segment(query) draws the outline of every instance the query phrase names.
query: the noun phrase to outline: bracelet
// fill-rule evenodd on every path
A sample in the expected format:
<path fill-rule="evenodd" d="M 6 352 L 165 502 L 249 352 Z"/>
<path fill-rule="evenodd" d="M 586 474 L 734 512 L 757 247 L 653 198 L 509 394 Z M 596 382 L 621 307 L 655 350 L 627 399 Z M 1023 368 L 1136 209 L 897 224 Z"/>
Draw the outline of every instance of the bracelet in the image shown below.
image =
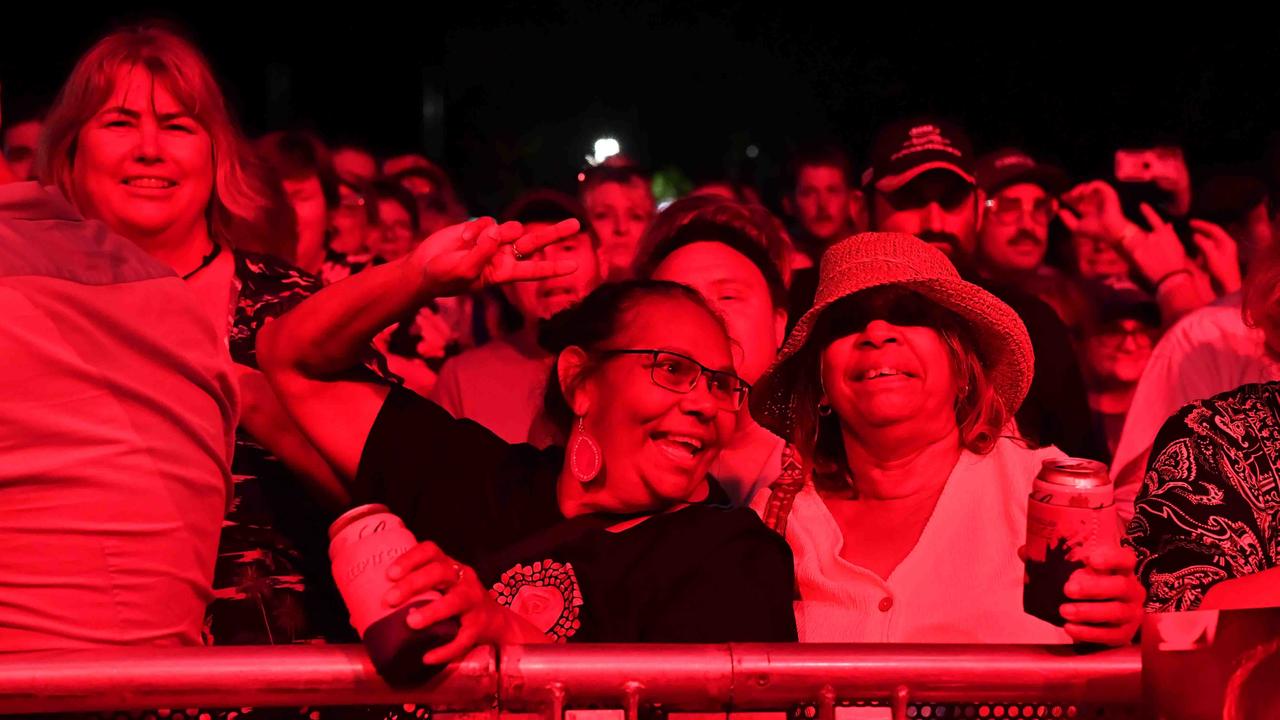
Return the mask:
<path fill-rule="evenodd" d="M 1167 272 L 1154 283 L 1154 287 L 1158 290 L 1166 281 L 1175 276 L 1180 274 L 1184 274 L 1188 276 L 1192 275 L 1191 271 L 1186 268 L 1180 268 Z"/>

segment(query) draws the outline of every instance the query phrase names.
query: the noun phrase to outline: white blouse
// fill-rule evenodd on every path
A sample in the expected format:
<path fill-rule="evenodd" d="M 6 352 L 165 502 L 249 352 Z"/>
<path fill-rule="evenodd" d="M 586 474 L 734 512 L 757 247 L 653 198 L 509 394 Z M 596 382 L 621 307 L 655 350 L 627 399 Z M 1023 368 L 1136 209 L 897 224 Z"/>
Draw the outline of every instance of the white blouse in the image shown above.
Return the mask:
<path fill-rule="evenodd" d="M 813 486 L 806 486 L 796 497 L 787 523 L 786 538 L 793 551 L 800 599 L 794 605 L 800 641 L 805 642 L 986 643 L 1068 643 L 1072 640 L 1062 629 L 1025 613 L 1022 608 L 1024 566 L 1016 551 L 1025 542 L 1027 498 L 1043 459 L 1064 456 L 1056 447 L 1030 450 L 1009 439 L 1001 439 L 988 455 L 962 452 L 916 545 L 886 579 L 839 556 L 844 539 L 836 521 Z M 762 514 L 770 493 L 760 492 L 751 506 Z"/>

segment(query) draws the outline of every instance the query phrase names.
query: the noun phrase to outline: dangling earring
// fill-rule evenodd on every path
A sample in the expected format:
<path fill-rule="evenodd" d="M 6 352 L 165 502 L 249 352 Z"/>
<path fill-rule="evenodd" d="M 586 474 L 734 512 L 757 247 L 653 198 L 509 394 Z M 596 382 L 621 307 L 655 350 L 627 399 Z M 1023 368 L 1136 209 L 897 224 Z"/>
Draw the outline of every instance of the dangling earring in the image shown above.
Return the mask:
<path fill-rule="evenodd" d="M 584 416 L 579 416 L 576 430 L 572 435 L 569 444 L 568 460 L 571 472 L 579 482 L 585 484 L 590 482 L 596 478 L 600 471 L 602 463 L 602 454 L 598 443 L 585 431 Z"/>

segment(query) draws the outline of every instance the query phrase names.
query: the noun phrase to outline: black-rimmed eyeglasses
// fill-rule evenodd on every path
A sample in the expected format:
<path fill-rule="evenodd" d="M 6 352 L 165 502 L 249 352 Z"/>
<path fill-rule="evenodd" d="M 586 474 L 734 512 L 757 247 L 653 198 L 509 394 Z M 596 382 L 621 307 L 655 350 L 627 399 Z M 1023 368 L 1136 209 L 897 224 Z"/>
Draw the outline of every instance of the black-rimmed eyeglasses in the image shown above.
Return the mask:
<path fill-rule="evenodd" d="M 629 355 L 650 356 L 651 379 L 656 386 L 682 394 L 692 392 L 701 377 L 706 377 L 709 392 L 720 408 L 735 412 L 741 409 L 751 388 L 748 383 L 732 373 L 711 369 L 684 355 L 669 351 L 653 349 L 617 349 L 601 351 L 604 356 Z"/>

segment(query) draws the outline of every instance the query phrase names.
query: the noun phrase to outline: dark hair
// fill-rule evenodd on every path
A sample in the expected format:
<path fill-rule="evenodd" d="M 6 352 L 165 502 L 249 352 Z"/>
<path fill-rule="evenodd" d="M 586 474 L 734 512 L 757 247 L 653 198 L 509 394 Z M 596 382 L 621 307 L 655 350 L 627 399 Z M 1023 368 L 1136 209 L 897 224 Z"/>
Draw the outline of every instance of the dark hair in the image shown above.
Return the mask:
<path fill-rule="evenodd" d="M 257 149 L 271 164 L 279 176 L 284 179 L 296 179 L 320 174 L 328 169 L 330 160 L 328 151 L 318 137 L 309 132 L 300 130 L 271 132 L 257 140 Z"/>
<path fill-rule="evenodd" d="M 634 182 L 639 182 L 647 188 L 652 181 L 652 175 L 628 158 L 620 156 L 613 156 L 600 165 L 584 169 L 579 175 L 579 193 L 580 197 L 588 191 L 608 183 L 627 184 Z"/>
<path fill-rule="evenodd" d="M 1215 175 L 1194 189 L 1193 216 L 1227 227 L 1245 219 L 1249 213 L 1259 206 L 1269 203 L 1269 189 L 1263 181 L 1255 177 L 1244 175 Z"/>
<path fill-rule="evenodd" d="M 579 303 L 559 313 L 542 323 L 539 330 L 539 344 L 555 357 L 570 347 L 578 347 L 590 354 L 606 345 L 626 324 L 626 315 L 642 302 L 652 298 L 674 298 L 686 300 L 703 310 L 723 327 L 723 321 L 697 292 L 681 284 L 666 281 L 646 280 L 630 280 L 604 284 L 592 291 Z M 543 408 L 546 416 L 560 433 L 562 438 L 567 437 L 573 423 L 574 416 L 559 382 L 557 364 L 553 361 L 545 390 Z M 588 365 L 578 380 L 594 371 L 595 365 Z"/>
<path fill-rule="evenodd" d="M 408 213 L 415 235 L 419 232 L 420 227 L 418 206 L 415 197 L 405 188 L 393 180 L 383 178 L 372 181 L 364 187 L 365 209 L 369 223 L 376 226 L 381 223 L 378 206 L 380 200 L 388 200 L 397 203 Z"/>
<path fill-rule="evenodd" d="M 788 308 L 789 243 L 780 223 L 762 207 L 746 205 L 717 196 L 694 196 L 679 200 L 660 213 L 641 238 L 638 267 L 641 276 L 649 278 L 665 258 L 684 246 L 699 242 L 717 242 L 727 246 L 744 256 L 760 270 L 770 291 L 773 308 Z"/>
<path fill-rule="evenodd" d="M 500 216 L 503 220 L 512 220 L 524 223 L 544 223 L 553 224 L 569 219 L 576 219 L 580 222 L 581 231 L 589 236 L 593 247 L 599 247 L 599 240 L 587 218 L 585 209 L 578 200 L 565 193 L 550 189 L 534 189 L 521 194 L 503 210 Z"/>
<path fill-rule="evenodd" d="M 689 192 L 688 196 L 714 196 L 725 197 L 744 204 L 753 205 L 761 205 L 762 203 L 758 190 L 750 184 L 733 180 L 723 179 L 703 182 Z"/>
<path fill-rule="evenodd" d="M 825 141 L 803 145 L 795 149 L 788 158 L 785 177 L 787 194 L 793 194 L 797 187 L 799 175 L 802 169 L 809 167 L 832 167 L 841 171 L 848 187 L 853 190 L 858 187 L 858 178 L 849 154 L 841 144 L 833 141 Z"/>

